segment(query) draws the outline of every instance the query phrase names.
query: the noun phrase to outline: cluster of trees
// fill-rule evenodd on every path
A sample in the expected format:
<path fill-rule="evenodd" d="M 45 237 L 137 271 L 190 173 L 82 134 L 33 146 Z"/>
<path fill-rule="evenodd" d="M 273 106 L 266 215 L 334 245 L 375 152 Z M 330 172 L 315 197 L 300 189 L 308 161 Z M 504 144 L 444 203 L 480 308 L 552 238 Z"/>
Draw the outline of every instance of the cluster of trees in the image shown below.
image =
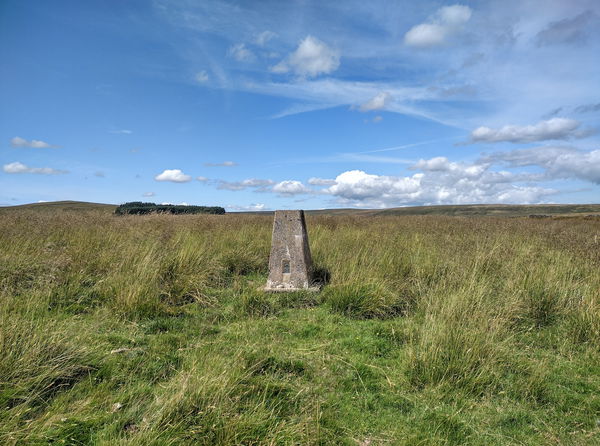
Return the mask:
<path fill-rule="evenodd" d="M 115 210 L 115 214 L 119 215 L 134 214 L 167 213 L 176 214 L 225 214 L 225 209 L 222 207 L 214 206 L 210 207 L 204 206 L 178 205 L 166 205 L 147 202 L 128 202 L 118 206 Z"/>

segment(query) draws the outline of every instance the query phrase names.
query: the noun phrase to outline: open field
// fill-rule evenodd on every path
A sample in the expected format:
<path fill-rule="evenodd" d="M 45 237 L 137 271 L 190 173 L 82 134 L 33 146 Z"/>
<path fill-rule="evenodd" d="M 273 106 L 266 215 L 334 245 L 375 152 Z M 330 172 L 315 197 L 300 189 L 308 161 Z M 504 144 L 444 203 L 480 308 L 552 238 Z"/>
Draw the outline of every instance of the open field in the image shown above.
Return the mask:
<path fill-rule="evenodd" d="M 526 217 L 532 215 L 562 217 L 589 216 L 600 216 L 600 204 L 553 204 L 531 205 L 487 205 L 450 205 L 422 206 L 380 209 L 359 209 L 353 208 L 314 210 L 306 211 L 307 215 L 323 215 L 384 216 L 437 215 L 454 216 L 466 216 Z M 0 207 L 0 213 L 27 210 L 42 212 L 89 211 L 94 210 L 107 212 L 114 212 L 118 205 L 72 201 L 57 201 L 53 202 L 33 203 L 24 205 Z M 273 211 L 258 211 L 254 212 L 239 212 L 236 214 L 257 215 L 272 215 Z"/>
<path fill-rule="evenodd" d="M 270 215 L 114 216 L 110 207 L 72 210 L 41 205 L 45 212 L 30 207 L 0 209 L 0 445 L 145 445 L 282 444 L 411 445 L 592 445 L 600 443 L 600 218 L 550 219 L 429 215 L 308 215 L 307 222 L 314 261 L 322 274 L 331 278 L 321 293 L 265 294 L 258 290 L 266 281 L 272 219 Z"/>

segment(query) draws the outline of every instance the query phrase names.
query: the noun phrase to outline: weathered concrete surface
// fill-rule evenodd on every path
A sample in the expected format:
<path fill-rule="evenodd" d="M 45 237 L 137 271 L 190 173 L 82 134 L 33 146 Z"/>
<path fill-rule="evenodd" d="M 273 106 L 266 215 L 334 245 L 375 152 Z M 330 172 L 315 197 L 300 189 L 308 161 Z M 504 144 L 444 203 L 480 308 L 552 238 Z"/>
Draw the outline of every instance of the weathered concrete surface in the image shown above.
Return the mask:
<path fill-rule="evenodd" d="M 312 287 L 312 262 L 303 210 L 295 211 L 275 211 L 272 239 L 272 244 L 269 263 L 269 276 L 265 290 L 272 291 L 314 290 L 319 288 Z"/>

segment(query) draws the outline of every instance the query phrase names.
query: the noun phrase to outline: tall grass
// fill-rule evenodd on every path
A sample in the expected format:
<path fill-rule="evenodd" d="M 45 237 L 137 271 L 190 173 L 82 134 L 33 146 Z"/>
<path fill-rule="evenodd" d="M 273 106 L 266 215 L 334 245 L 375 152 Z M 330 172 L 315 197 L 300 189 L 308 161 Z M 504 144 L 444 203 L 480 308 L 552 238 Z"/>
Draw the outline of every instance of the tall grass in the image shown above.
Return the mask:
<path fill-rule="evenodd" d="M 307 220 L 314 262 L 328 282 L 320 293 L 266 294 L 259 290 L 266 283 L 271 227 L 271 217 L 240 215 L 159 215 L 115 217 L 103 211 L 46 213 L 26 210 L 0 213 L 0 444 L 10 444 L 390 444 L 593 444 L 600 439 L 600 221 L 588 219 L 469 218 L 436 216 L 402 217 L 309 216 Z"/>

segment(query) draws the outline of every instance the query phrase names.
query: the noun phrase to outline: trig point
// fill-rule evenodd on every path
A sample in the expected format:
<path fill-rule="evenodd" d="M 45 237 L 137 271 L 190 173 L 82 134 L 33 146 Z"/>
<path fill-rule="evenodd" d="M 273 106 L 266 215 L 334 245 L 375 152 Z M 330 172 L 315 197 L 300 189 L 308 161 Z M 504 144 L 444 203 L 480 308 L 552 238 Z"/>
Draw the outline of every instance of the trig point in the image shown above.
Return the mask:
<path fill-rule="evenodd" d="M 275 211 L 272 239 L 272 244 L 269 263 L 269 275 L 265 291 L 279 291 L 318 290 L 318 287 L 312 287 L 312 260 L 308 240 L 304 215 L 304 210 L 294 211 Z"/>

